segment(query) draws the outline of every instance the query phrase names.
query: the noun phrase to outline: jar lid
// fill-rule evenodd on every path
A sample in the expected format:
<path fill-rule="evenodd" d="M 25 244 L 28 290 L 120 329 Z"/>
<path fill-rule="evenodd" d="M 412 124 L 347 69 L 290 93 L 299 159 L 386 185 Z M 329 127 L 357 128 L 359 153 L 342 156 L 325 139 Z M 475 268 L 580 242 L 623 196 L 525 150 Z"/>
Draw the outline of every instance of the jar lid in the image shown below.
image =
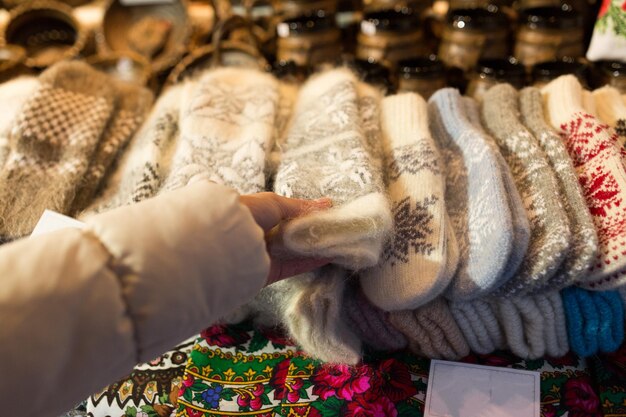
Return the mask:
<path fill-rule="evenodd" d="M 283 38 L 296 35 L 315 33 L 335 28 L 335 21 L 332 15 L 322 10 L 317 11 L 312 13 L 308 13 L 287 19 L 278 24 L 276 30 L 278 36 Z"/>
<path fill-rule="evenodd" d="M 533 66 L 531 73 L 533 80 L 544 79 L 553 79 L 565 74 L 573 74 L 581 79 L 585 79 L 585 75 L 587 68 L 585 64 L 572 58 L 564 58 L 560 60 L 553 60 L 540 63 Z"/>
<path fill-rule="evenodd" d="M 532 29 L 559 29 L 563 30 L 570 29 L 582 28 L 583 22 L 580 14 L 567 5 L 563 5 L 562 7 L 554 6 L 535 7 L 522 10 L 520 22 Z"/>
<path fill-rule="evenodd" d="M 525 75 L 525 68 L 516 59 L 512 58 L 505 59 L 504 57 L 500 59 L 483 59 L 479 60 L 475 68 L 475 72 L 479 74 L 484 74 L 493 77 L 498 80 L 505 80 L 509 78 L 523 78 Z"/>
<path fill-rule="evenodd" d="M 452 10 L 448 13 L 447 22 L 456 29 L 465 30 L 490 30 L 506 28 L 509 24 L 507 16 L 503 12 L 496 8 L 489 9 L 481 8 L 471 8 L 469 9 L 456 9 Z"/>
<path fill-rule="evenodd" d="M 402 60 L 397 64 L 401 75 L 409 77 L 411 76 L 418 77 L 430 77 L 445 76 L 445 68 L 443 63 L 434 55 L 427 57 L 419 57 Z"/>
<path fill-rule="evenodd" d="M 291 60 L 281 60 L 273 62 L 271 70 L 273 75 L 280 79 L 292 77 L 305 79 L 307 74 L 307 70 L 306 67 L 299 66 L 295 61 Z"/>
<path fill-rule="evenodd" d="M 366 13 L 361 24 L 361 32 L 367 35 L 373 35 L 379 32 L 408 32 L 416 30 L 420 27 L 419 17 L 411 8 L 402 8 L 400 9 L 387 9 Z"/>
<path fill-rule="evenodd" d="M 626 75 L 626 62 L 616 61 L 604 61 L 600 63 L 600 67 L 605 73 L 609 74 L 614 77 Z"/>

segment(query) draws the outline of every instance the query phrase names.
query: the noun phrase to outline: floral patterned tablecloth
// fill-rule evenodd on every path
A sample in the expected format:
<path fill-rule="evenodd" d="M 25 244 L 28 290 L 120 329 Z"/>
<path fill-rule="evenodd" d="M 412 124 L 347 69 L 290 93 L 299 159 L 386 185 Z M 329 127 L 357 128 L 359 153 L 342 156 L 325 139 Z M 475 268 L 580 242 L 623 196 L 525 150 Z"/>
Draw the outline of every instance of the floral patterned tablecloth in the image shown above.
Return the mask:
<path fill-rule="evenodd" d="M 322 364 L 303 353 L 290 341 L 274 331 L 256 330 L 248 323 L 231 326 L 217 325 L 203 331 L 189 352 L 185 369 L 177 366 L 173 384 L 150 385 L 150 381 L 139 381 L 132 375 L 108 390 L 91 397 L 87 405 L 88 415 L 95 417 L 164 417 L 176 415 L 182 417 L 272 416 L 293 417 L 422 417 L 428 379 L 429 361 L 406 352 L 388 353 L 368 352 L 362 365 L 353 367 Z M 541 413 L 543 417 L 626 417 L 626 363 L 626 349 L 624 345 L 620 351 L 612 355 L 593 357 L 587 362 L 572 354 L 558 359 L 548 358 L 526 362 L 507 352 L 499 352 L 489 355 L 469 355 L 462 362 L 541 371 Z M 128 395 L 128 390 L 121 392 L 125 381 L 133 381 L 134 394 Z M 143 388 L 151 390 L 149 397 L 142 392 Z M 120 401 L 119 395 L 124 395 L 125 402 Z"/>

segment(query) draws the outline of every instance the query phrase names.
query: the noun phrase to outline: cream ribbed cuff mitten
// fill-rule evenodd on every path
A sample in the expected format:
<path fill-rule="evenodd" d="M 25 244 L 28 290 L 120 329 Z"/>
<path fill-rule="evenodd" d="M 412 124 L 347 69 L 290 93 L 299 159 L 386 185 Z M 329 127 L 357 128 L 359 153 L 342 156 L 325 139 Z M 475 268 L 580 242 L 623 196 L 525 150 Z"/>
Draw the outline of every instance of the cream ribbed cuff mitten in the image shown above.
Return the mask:
<path fill-rule="evenodd" d="M 540 91 L 532 87 L 520 90 L 520 108 L 523 123 L 537 139 L 548 158 L 551 166 L 555 173 L 560 187 L 560 199 L 567 214 L 572 235 L 572 242 L 569 253 L 558 271 L 547 283 L 551 288 L 557 289 L 577 282 L 582 283 L 587 277 L 586 273 L 593 263 L 598 252 L 598 236 L 575 170 L 566 148 L 558 134 L 546 122 L 543 109 L 543 103 Z"/>
<path fill-rule="evenodd" d="M 458 269 L 453 281 L 446 291 L 446 297 L 452 300 L 470 300 L 492 291 L 502 284 L 506 277 L 505 271 L 513 246 L 514 233 L 509 201 L 497 158 L 497 151 L 471 123 L 466 116 L 462 98 L 456 89 L 441 89 L 430 98 L 428 107 L 430 129 L 445 161 L 446 187 L 446 205 L 459 245 L 460 259 Z"/>
<path fill-rule="evenodd" d="M 91 205 L 86 211 L 87 213 L 102 212 L 121 206 L 145 200 L 156 195 L 162 185 L 163 181 L 169 172 L 173 153 L 179 136 L 179 119 L 182 85 L 177 85 L 166 90 L 158 99 L 143 125 L 132 139 L 119 163 L 118 167 L 108 179 L 103 192 Z"/>
<path fill-rule="evenodd" d="M 280 163 L 275 178 L 274 189 L 277 193 L 288 197 L 312 199 L 329 196 L 333 201 L 333 208 L 303 216 L 288 222 L 284 227 L 283 241 L 287 248 L 300 255 L 331 258 L 337 264 L 353 269 L 368 267 L 378 263 L 383 244 L 393 225 L 389 204 L 385 194 L 380 161 L 376 161 L 367 137 L 373 134 L 362 127 L 371 125 L 363 117 L 378 117 L 376 100 L 359 100 L 360 91 L 358 82 L 352 73 L 344 69 L 337 69 L 322 73 L 310 78 L 301 88 L 285 140 L 281 145 Z"/>
<path fill-rule="evenodd" d="M 518 94 L 514 88 L 506 83 L 495 86 L 486 92 L 482 104 L 482 114 L 484 123 L 495 139 L 510 168 L 524 203 L 530 223 L 531 238 L 528 251 L 516 275 L 496 292 L 500 295 L 512 296 L 524 294 L 544 284 L 555 274 L 568 252 L 571 242 L 571 233 L 567 216 L 558 198 L 558 187 L 555 175 L 550 166 L 547 158 L 534 137 L 520 122 L 519 113 Z"/>
<path fill-rule="evenodd" d="M 2 168 L 8 157 L 10 150 L 10 145 L 9 141 L 13 122 L 22 108 L 27 99 L 36 91 L 39 86 L 39 82 L 37 78 L 33 76 L 22 76 L 0 84 L 0 103 L 2 103 L 2 111 L 0 111 L 0 168 Z"/>
<path fill-rule="evenodd" d="M 445 181 L 439 152 L 429 132 L 427 106 L 423 99 L 417 95 L 409 93 L 387 97 L 382 102 L 382 122 L 383 139 L 386 161 L 386 174 L 394 221 L 394 233 L 385 244 L 380 264 L 361 273 L 360 280 L 363 292 L 373 304 L 387 311 L 414 309 L 432 300 L 446 289 L 452 277 L 446 270 L 446 228 L 451 227 L 447 222 L 445 199 Z"/>
<path fill-rule="evenodd" d="M 266 181 L 266 160 L 273 145 L 274 127 L 278 103 L 278 81 L 269 74 L 255 70 L 228 67 L 207 71 L 195 82 L 188 83 L 182 92 L 180 114 L 180 140 L 172 160 L 171 170 L 163 185 L 162 191 L 179 188 L 187 184 L 192 178 L 197 176 L 232 187 L 242 194 L 256 193 L 265 189 Z"/>
<path fill-rule="evenodd" d="M 72 213 L 80 212 L 88 206 L 102 183 L 106 175 L 108 175 L 115 158 L 119 156 L 143 121 L 153 102 L 153 94 L 146 88 L 121 81 L 113 80 L 116 96 L 116 107 L 110 120 L 93 154 L 72 205 Z"/>
<path fill-rule="evenodd" d="M 392 324 L 407 337 L 410 349 L 415 353 L 433 359 L 458 360 L 470 353 L 470 349 L 461 331 L 455 321 L 444 298 L 440 297 L 413 311 L 409 310 L 391 312 L 389 318 Z"/>
<path fill-rule="evenodd" d="M 385 351 L 394 351 L 402 349 L 407 346 L 407 340 L 391 323 L 388 318 L 388 313 L 385 312 L 371 304 L 358 288 L 348 287 L 345 292 L 343 302 L 343 311 L 346 321 L 350 327 L 364 343 L 378 350 Z"/>
<path fill-rule="evenodd" d="M 616 288 L 626 282 L 626 211 L 623 206 L 626 196 L 626 173 L 620 151 L 615 144 L 617 135 L 596 119 L 583 111 L 581 103 L 582 88 L 575 76 L 562 76 L 545 86 L 542 91 L 548 115 L 553 126 L 559 131 L 573 162 L 598 234 L 600 250 L 592 268 L 588 273 L 585 281 L 587 288 L 595 290 L 606 290 Z"/>
<path fill-rule="evenodd" d="M 78 61 L 58 63 L 40 74 L 38 87 L 26 101 L 14 122 L 11 133 L 11 152 L 0 174 L 0 236 L 18 237 L 30 234 L 45 209 L 68 214 L 75 195 L 112 112 L 115 96 L 109 77 Z"/>

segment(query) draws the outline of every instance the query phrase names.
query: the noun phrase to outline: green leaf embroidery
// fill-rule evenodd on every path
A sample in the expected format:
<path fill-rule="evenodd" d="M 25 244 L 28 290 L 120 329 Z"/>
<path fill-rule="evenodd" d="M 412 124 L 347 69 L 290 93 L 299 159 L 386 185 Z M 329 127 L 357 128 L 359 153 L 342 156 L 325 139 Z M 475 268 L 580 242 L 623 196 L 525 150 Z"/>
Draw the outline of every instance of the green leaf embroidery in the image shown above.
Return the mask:
<path fill-rule="evenodd" d="M 196 381 L 190 388 L 191 390 L 196 391 L 205 391 L 210 388 L 209 387 L 208 385 L 200 381 Z"/>
<path fill-rule="evenodd" d="M 143 411 L 143 412 L 147 414 L 151 417 L 156 416 L 158 417 L 158 415 L 154 409 L 152 405 L 144 405 L 139 408 Z"/>
<path fill-rule="evenodd" d="M 419 410 L 418 407 L 413 406 L 406 402 L 402 402 L 398 404 L 396 404 L 397 414 L 398 412 L 397 417 L 413 417 L 418 414 L 419 414 Z"/>
<path fill-rule="evenodd" d="M 312 404 L 320 413 L 323 417 L 335 417 L 340 416 L 345 401 L 341 400 L 336 397 L 331 397 L 326 400 L 322 401 L 317 401 Z"/>
<path fill-rule="evenodd" d="M 192 401 L 192 396 L 193 394 L 191 390 L 187 389 L 188 390 L 185 390 L 183 394 L 183 398 L 188 402 L 191 403 Z"/>
<path fill-rule="evenodd" d="M 202 393 L 196 393 L 193 397 L 194 400 L 200 402 L 204 401 L 203 400 L 202 395 Z"/>
<path fill-rule="evenodd" d="M 136 407 L 128 407 L 125 412 L 125 415 L 128 417 L 136 417 L 137 411 Z"/>
<path fill-rule="evenodd" d="M 307 392 L 304 388 L 301 388 L 299 391 L 300 398 L 303 399 L 310 399 Z"/>
<path fill-rule="evenodd" d="M 269 343 L 268 339 L 263 336 L 260 332 L 254 332 L 253 336 L 247 349 L 249 353 L 253 353 L 258 351 L 264 348 Z"/>
<path fill-rule="evenodd" d="M 235 396 L 235 392 L 230 388 L 224 388 L 220 396 L 223 399 L 227 401 L 231 401 L 234 396 Z"/>
<path fill-rule="evenodd" d="M 267 394 L 263 393 L 261 397 L 262 403 L 264 405 L 268 405 L 272 404 L 272 403 Z"/>
<path fill-rule="evenodd" d="M 541 368 L 544 364 L 544 360 L 542 359 L 539 359 L 535 360 L 527 360 L 525 363 L 525 369 L 530 370 L 536 370 Z"/>
<path fill-rule="evenodd" d="M 159 403 L 162 404 L 167 404 L 169 401 L 169 394 L 165 393 L 159 397 Z"/>

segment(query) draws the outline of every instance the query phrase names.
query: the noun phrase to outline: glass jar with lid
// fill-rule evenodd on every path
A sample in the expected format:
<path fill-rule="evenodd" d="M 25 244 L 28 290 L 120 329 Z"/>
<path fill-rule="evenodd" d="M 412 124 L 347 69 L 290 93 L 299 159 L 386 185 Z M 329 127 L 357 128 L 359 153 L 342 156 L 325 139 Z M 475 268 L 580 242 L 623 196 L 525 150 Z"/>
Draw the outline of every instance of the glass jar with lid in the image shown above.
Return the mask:
<path fill-rule="evenodd" d="M 414 92 L 419 94 L 426 100 L 439 89 L 446 87 L 446 70 L 444 64 L 434 55 L 426 57 L 412 58 L 398 62 L 398 92 Z"/>
<path fill-rule="evenodd" d="M 544 62 L 534 65 L 531 72 L 531 77 L 534 85 L 540 88 L 559 76 L 570 74 L 575 75 L 579 80 L 583 86 L 587 86 L 588 66 L 582 61 L 567 57 L 565 58 Z"/>
<path fill-rule="evenodd" d="M 412 9 L 404 8 L 399 10 L 391 9 L 365 13 L 357 39 L 356 58 L 373 62 L 379 62 L 390 67 L 395 67 L 398 61 L 408 58 L 427 54 L 426 46 L 423 40 L 423 35 L 419 17 Z"/>
<path fill-rule="evenodd" d="M 278 36 L 277 41 L 277 61 L 292 61 L 297 65 L 309 68 L 327 62 L 334 62 L 339 56 L 341 52 L 341 32 L 336 26 L 334 16 L 320 10 L 314 13 L 291 18 L 284 20 L 277 25 L 276 30 Z"/>
<path fill-rule="evenodd" d="M 493 86 L 499 83 L 509 83 L 518 89 L 523 87 L 526 82 L 526 72 L 524 66 L 512 57 L 507 59 L 484 59 L 479 61 L 470 77 L 470 81 L 467 90 L 466 94 L 480 101 L 485 92 Z"/>
<path fill-rule="evenodd" d="M 439 57 L 448 67 L 456 67 L 466 71 L 474 67 L 479 59 L 505 58 L 509 56 L 508 33 L 509 21 L 506 15 L 496 7 L 484 9 L 480 8 L 474 9 L 456 9 L 448 12 L 447 21 L 439 48 Z"/>
<path fill-rule="evenodd" d="M 314 14 L 319 11 L 324 11 L 327 15 L 331 15 L 336 12 L 338 3 L 337 0 L 272 0 L 272 6 L 276 15 L 286 18 Z"/>
<path fill-rule="evenodd" d="M 522 10 L 520 24 L 516 37 L 514 56 L 526 66 L 531 66 L 537 63 L 567 57 L 580 58 L 584 53 L 584 46 L 583 42 L 584 34 L 583 22 L 580 14 L 569 6 L 565 5 L 561 7 L 539 7 Z"/>

